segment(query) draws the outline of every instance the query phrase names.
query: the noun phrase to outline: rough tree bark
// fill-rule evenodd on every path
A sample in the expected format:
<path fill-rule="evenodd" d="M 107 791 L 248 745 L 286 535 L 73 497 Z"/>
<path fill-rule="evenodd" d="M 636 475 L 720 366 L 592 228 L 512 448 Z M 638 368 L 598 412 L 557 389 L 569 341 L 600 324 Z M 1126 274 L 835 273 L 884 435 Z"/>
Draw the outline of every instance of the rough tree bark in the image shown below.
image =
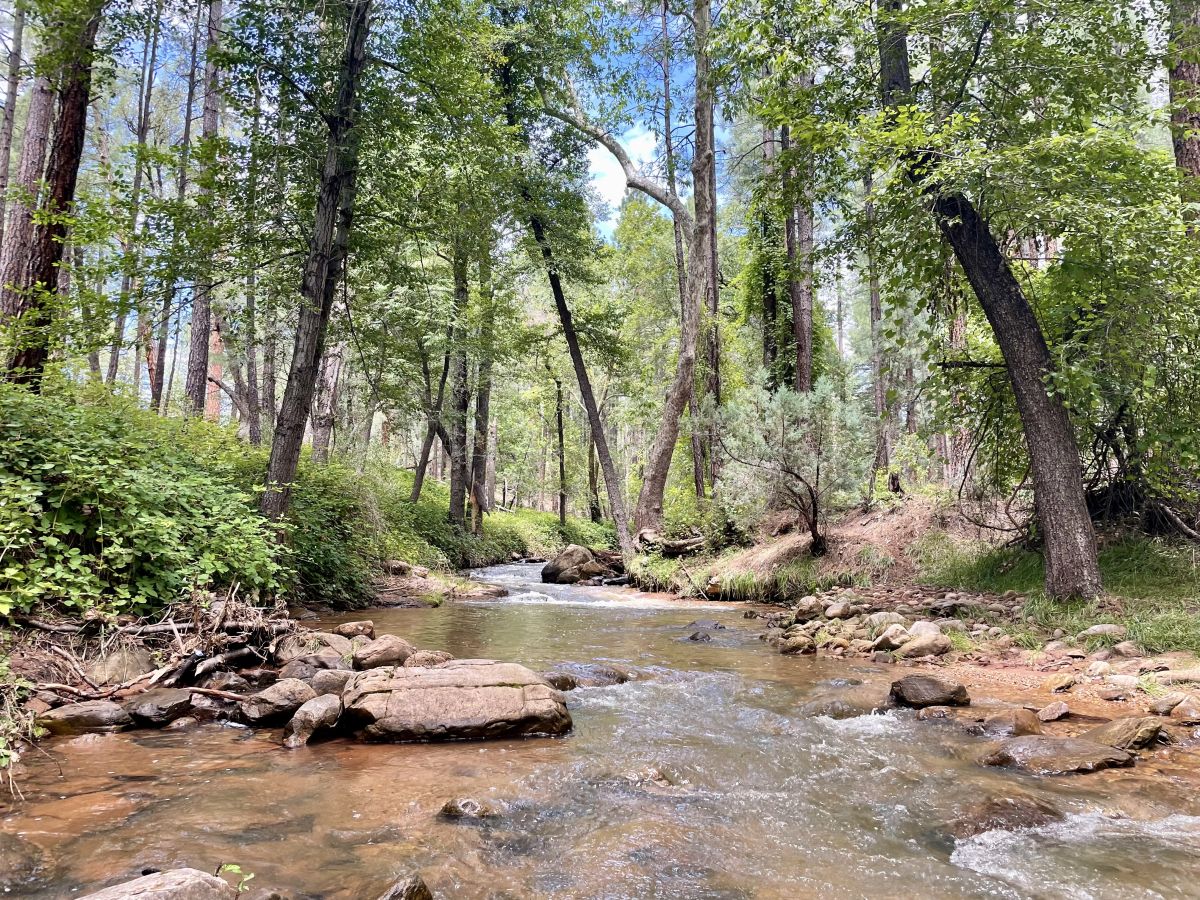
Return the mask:
<path fill-rule="evenodd" d="M 876 423 L 876 449 L 874 463 L 874 471 L 886 471 L 890 468 L 891 448 L 891 426 L 889 406 L 887 402 L 887 371 L 883 346 L 882 321 L 882 302 L 875 242 L 876 223 L 872 174 L 864 175 L 865 216 L 867 227 L 866 248 L 869 294 L 869 308 L 873 394 L 873 406 Z"/>
<path fill-rule="evenodd" d="M 4 245 L 5 222 L 9 183 L 12 145 L 21 77 L 21 59 L 25 19 L 24 5 L 16 4 L 13 14 L 13 30 L 9 51 L 4 112 L 0 130 L 0 246 Z"/>
<path fill-rule="evenodd" d="M 433 394 L 431 373 L 429 368 L 428 355 L 422 342 L 418 342 L 425 388 L 426 431 L 422 446 L 414 471 L 414 480 L 409 502 L 416 503 L 420 498 L 435 439 L 438 438 L 446 386 L 448 381 L 450 363 L 449 349 L 444 354 L 436 395 Z M 453 339 L 453 327 L 451 324 L 447 338 L 447 349 Z"/>
<path fill-rule="evenodd" d="M 336 288 L 345 264 L 354 206 L 358 152 L 356 121 L 359 108 L 359 85 L 367 57 L 366 49 L 372 0 L 351 0 L 346 12 L 346 39 L 338 80 L 337 97 L 332 111 L 327 116 L 327 150 L 319 182 L 312 235 L 301 284 L 301 300 L 292 358 L 283 400 L 278 414 L 266 476 L 267 485 L 260 502 L 261 512 L 270 519 L 280 519 L 287 510 L 292 482 L 296 472 Z"/>
<path fill-rule="evenodd" d="M 57 293 L 68 224 L 64 219 L 73 205 L 84 144 L 92 78 L 92 67 L 96 37 L 101 21 L 103 0 L 93 0 L 77 12 L 79 19 L 64 26 L 71 54 L 62 71 L 59 93 L 58 114 L 45 175 L 46 191 L 32 239 L 27 273 L 21 294 L 22 307 L 16 317 L 27 320 L 32 329 L 22 340 L 9 362 L 8 369 L 12 380 L 31 384 L 36 389 L 40 389 L 42 375 L 49 351 L 49 329 L 53 316 L 52 299 Z"/>
<path fill-rule="evenodd" d="M 933 168 L 932 158 L 915 154 L 904 160 L 909 178 L 926 188 L 927 198 L 943 236 L 949 242 L 993 330 L 1007 368 L 1025 434 L 1034 485 L 1035 504 L 1045 548 L 1047 594 L 1056 598 L 1097 597 L 1102 589 L 1094 530 L 1086 507 L 1078 449 L 1068 412 L 1061 398 L 1050 391 L 1045 380 L 1053 371 L 1053 363 L 1040 324 L 988 225 L 970 200 L 958 192 L 943 192 L 928 178 Z M 903 0 L 884 0 L 877 25 L 882 100 L 889 109 L 908 101 L 912 90 L 906 30 L 894 17 L 901 10 Z"/>
<path fill-rule="evenodd" d="M 560 525 L 566 525 L 567 496 L 564 427 L 564 411 L 563 388 L 561 379 L 554 377 L 556 393 L 556 423 L 558 474 L 558 515 Z"/>
<path fill-rule="evenodd" d="M 44 170 L 54 104 L 54 92 L 48 77 L 40 76 L 33 80 L 17 176 L 17 186 L 23 195 L 9 207 L 5 241 L 0 251 L 0 319 L 6 322 L 20 314 L 24 307 L 24 287 L 28 282 L 28 272 L 33 234 L 33 214 L 38 204 L 38 189 Z"/>
<path fill-rule="evenodd" d="M 1172 0 L 1170 7 L 1169 91 L 1172 109 L 1171 116 L 1173 145 L 1177 166 L 1190 177 L 1200 178 L 1200 59 L 1197 55 L 1200 51 L 1200 0 Z"/>
<path fill-rule="evenodd" d="M 212 327 L 211 310 L 211 295 L 213 287 L 207 267 L 203 266 L 193 292 L 188 362 L 185 384 L 185 407 L 191 415 L 205 414 L 209 370 L 210 343 Z M 208 10 L 205 73 L 205 85 L 201 132 L 202 140 L 211 141 L 218 136 L 220 77 L 217 56 L 219 51 L 223 12 L 223 0 L 210 0 Z M 199 189 L 203 197 L 209 195 L 211 190 L 206 184 Z"/>

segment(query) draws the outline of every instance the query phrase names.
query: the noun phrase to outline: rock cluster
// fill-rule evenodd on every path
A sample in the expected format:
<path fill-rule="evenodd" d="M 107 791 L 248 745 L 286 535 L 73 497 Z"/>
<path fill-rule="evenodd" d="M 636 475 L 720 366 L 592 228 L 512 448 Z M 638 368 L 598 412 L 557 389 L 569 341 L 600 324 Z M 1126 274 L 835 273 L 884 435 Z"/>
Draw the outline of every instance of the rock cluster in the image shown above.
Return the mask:
<path fill-rule="evenodd" d="M 598 585 L 618 578 L 624 571 L 620 556 L 616 554 L 607 554 L 578 545 L 572 544 L 562 550 L 556 557 L 545 564 L 541 572 L 542 583 L 571 584 L 583 583 Z"/>
<path fill-rule="evenodd" d="M 109 732 L 135 727 L 185 727 L 216 719 L 232 720 L 256 727 L 283 727 L 282 744 L 289 749 L 304 747 L 312 738 L 347 732 L 372 741 L 408 741 L 512 737 L 538 734 L 559 735 L 569 730 L 572 722 L 563 697 L 552 682 L 520 665 L 489 660 L 455 660 L 443 651 L 419 649 L 391 633 L 375 636 L 373 623 L 364 621 L 340 624 L 332 631 L 297 631 L 279 639 L 273 655 L 277 667 L 208 672 L 197 686 L 151 689 L 122 699 L 91 700 L 44 708 L 37 723 L 55 735 Z M 558 674 L 573 687 L 579 684 L 615 683 L 630 677 L 616 668 L 601 665 Z"/>

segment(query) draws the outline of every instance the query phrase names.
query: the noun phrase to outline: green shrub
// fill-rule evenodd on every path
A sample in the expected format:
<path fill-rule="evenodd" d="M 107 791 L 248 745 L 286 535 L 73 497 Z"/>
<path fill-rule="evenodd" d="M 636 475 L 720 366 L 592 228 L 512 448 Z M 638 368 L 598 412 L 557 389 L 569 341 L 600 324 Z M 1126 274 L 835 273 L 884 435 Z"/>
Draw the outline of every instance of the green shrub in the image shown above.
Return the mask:
<path fill-rule="evenodd" d="M 103 395 L 80 399 L 59 391 L 38 395 L 16 386 L 0 384 L 0 615 L 49 603 L 81 611 L 98 606 L 112 612 L 143 613 L 187 596 L 192 590 L 239 584 L 244 591 L 274 592 L 286 581 L 287 572 L 275 556 L 270 529 L 253 508 L 253 496 L 234 482 L 234 467 L 227 458 L 241 449 L 233 435 L 204 422 L 167 419 L 139 410 L 133 402 Z"/>

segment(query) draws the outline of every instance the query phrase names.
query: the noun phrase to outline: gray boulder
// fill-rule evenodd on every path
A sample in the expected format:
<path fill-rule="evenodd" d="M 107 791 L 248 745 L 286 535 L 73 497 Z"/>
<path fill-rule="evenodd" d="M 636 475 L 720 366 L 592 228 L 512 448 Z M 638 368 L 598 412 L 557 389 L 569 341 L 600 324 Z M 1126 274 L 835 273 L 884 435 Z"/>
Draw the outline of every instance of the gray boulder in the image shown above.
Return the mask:
<path fill-rule="evenodd" d="M 566 547 L 553 559 L 546 563 L 541 572 L 541 580 L 545 583 L 560 583 L 560 575 L 569 570 L 576 569 L 594 561 L 594 555 L 588 548 L 578 545 L 571 544 Z"/>
<path fill-rule="evenodd" d="M 190 711 L 192 695 L 187 689 L 155 688 L 134 697 L 122 705 L 137 724 L 159 727 L 165 725 Z"/>
<path fill-rule="evenodd" d="M 429 667 L 436 666 L 453 659 L 452 655 L 444 651 L 417 650 L 403 662 L 404 667 Z"/>
<path fill-rule="evenodd" d="M 340 698 L 348 681 L 353 677 L 354 672 L 349 670 L 323 670 L 315 673 L 309 684 L 317 695 L 335 695 Z"/>
<path fill-rule="evenodd" d="M 358 620 L 339 624 L 333 629 L 332 633 L 349 639 L 360 636 L 364 636 L 371 640 L 376 637 L 373 622 L 369 620 Z"/>
<path fill-rule="evenodd" d="M 132 724 L 132 720 L 128 712 L 115 702 L 104 700 L 94 700 L 69 704 L 50 710 L 38 717 L 37 724 L 53 734 L 78 734 L 94 732 L 104 733 L 117 731 Z"/>
<path fill-rule="evenodd" d="M 414 647 L 408 642 L 394 635 L 384 634 L 355 650 L 353 654 L 354 669 L 363 670 L 377 668 L 383 666 L 401 665 L 416 652 Z"/>
<path fill-rule="evenodd" d="M 520 665 L 489 660 L 454 660 L 433 668 L 387 667 L 361 672 L 348 683 L 343 696 L 345 722 L 367 741 L 422 741 L 473 738 L 496 738 L 539 734 L 558 735 L 570 730 L 571 720 L 563 696 L 535 673 Z"/>
<path fill-rule="evenodd" d="M 90 664 L 86 671 L 89 678 L 99 686 L 116 685 L 136 678 L 153 670 L 153 663 L 150 653 L 142 647 L 125 646 L 117 648 Z"/>
<path fill-rule="evenodd" d="M 915 708 L 935 706 L 968 706 L 970 701 L 967 689 L 960 683 L 945 681 L 932 676 L 915 674 L 906 676 L 892 683 L 890 690 L 890 698 L 897 705 Z"/>
<path fill-rule="evenodd" d="M 342 702 L 339 696 L 325 693 L 307 701 L 300 707 L 286 725 L 284 731 L 283 747 L 294 749 L 304 746 L 316 732 L 333 728 L 336 724 L 342 712 Z"/>
<path fill-rule="evenodd" d="M 264 690 L 252 695 L 239 704 L 242 715 L 249 723 L 263 725 L 276 723 L 286 720 L 302 705 L 317 696 L 313 688 L 304 682 L 297 679 L 282 679 Z"/>
<path fill-rule="evenodd" d="M 236 900 L 238 892 L 234 885 L 213 875 L 191 868 L 183 868 L 147 875 L 85 896 L 80 900 Z"/>
<path fill-rule="evenodd" d="M 899 658 L 916 658 L 947 654 L 952 648 L 952 642 L 944 634 L 938 633 L 914 637 L 894 652 Z"/>

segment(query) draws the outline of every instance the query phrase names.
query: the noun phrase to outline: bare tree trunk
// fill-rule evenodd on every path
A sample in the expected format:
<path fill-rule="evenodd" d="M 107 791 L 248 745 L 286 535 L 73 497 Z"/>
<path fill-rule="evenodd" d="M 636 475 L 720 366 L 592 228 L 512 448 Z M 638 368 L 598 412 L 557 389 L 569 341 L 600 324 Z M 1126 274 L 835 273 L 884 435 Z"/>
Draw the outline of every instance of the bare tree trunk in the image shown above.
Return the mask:
<path fill-rule="evenodd" d="M 674 149 L 672 112 L 673 102 L 671 91 L 671 42 L 669 28 L 669 9 L 667 0 L 661 0 L 660 13 L 663 45 L 661 66 L 663 75 L 663 126 L 667 183 L 669 192 L 674 195 L 678 195 L 676 159 Z M 694 486 L 697 498 L 704 498 L 706 489 L 705 474 L 705 453 L 704 442 L 698 422 L 698 406 L 693 389 L 689 402 L 689 415 L 691 422 L 690 436 Z M 672 215 L 676 274 L 680 303 L 681 322 L 687 314 L 688 294 L 687 269 L 684 251 L 683 226 L 677 217 Z"/>
<path fill-rule="evenodd" d="M 186 194 L 191 144 L 192 118 L 195 96 L 202 6 L 198 6 L 192 29 L 187 88 L 183 114 L 183 128 L 180 146 L 180 158 L 176 178 L 176 197 L 181 206 Z M 170 384 L 163 385 L 163 376 L 169 323 L 176 294 L 176 279 L 172 274 L 164 287 L 160 316 L 158 340 L 158 366 L 159 378 L 151 383 L 151 407 L 162 413 L 166 413 L 179 347 L 179 315 L 175 314 L 177 323 L 172 355 Z M 173 236 L 173 250 L 178 244 L 178 235 Z M 114 347 L 114 356 L 119 350 L 119 342 Z"/>
<path fill-rule="evenodd" d="M 469 366 L 464 342 L 469 295 L 468 274 L 468 259 L 464 240 L 461 236 L 455 240 L 452 263 L 455 301 L 454 306 L 454 325 L 459 345 L 454 347 L 452 355 L 450 442 L 449 449 L 451 457 L 449 505 L 449 521 L 460 528 L 466 526 L 465 515 L 468 474 L 467 420 L 470 401 Z"/>
<path fill-rule="evenodd" d="M 588 436 L 588 505 L 589 517 L 592 522 L 597 523 L 601 521 L 602 515 L 598 484 L 599 478 L 599 473 L 596 461 L 595 442 L 589 427 Z"/>
<path fill-rule="evenodd" d="M 208 378 L 212 324 L 211 313 L 211 294 L 213 288 L 206 264 L 193 290 L 191 326 L 187 372 L 185 386 L 186 407 L 189 414 L 198 415 L 206 412 Z M 219 116 L 220 73 L 217 60 L 219 52 L 223 13 L 223 0 L 210 0 L 208 8 L 204 96 L 201 138 L 208 143 L 218 136 Z M 201 184 L 202 206 L 211 198 L 211 188 L 206 184 Z"/>
<path fill-rule="evenodd" d="M 46 171 L 46 195 L 40 211 L 46 216 L 34 229 L 26 281 L 21 292 L 22 307 L 14 318 L 29 319 L 32 331 L 28 340 L 22 339 L 8 365 L 11 380 L 32 384 L 38 390 L 49 350 L 49 330 L 52 312 L 45 300 L 58 292 L 59 265 L 62 259 L 67 229 L 65 217 L 73 205 L 84 143 L 92 77 L 92 66 L 96 37 L 101 20 L 102 0 L 94 0 L 78 12 L 78 20 L 66 24 L 64 46 L 70 48 L 71 56 L 64 68 L 60 90 L 58 117 Z"/>
<path fill-rule="evenodd" d="M 2 123 L 0 123 L 0 246 L 4 246 L 5 223 L 16 109 L 19 96 L 21 59 L 25 21 L 25 10 L 23 5 L 19 3 L 14 5 L 13 16 L 13 30 L 9 52 L 6 86 L 6 96 Z"/>
<path fill-rule="evenodd" d="M 1035 491 L 1035 503 L 1045 548 L 1047 593 L 1054 598 L 1098 597 L 1102 589 L 1095 535 L 1084 498 L 1081 467 L 1072 424 L 1063 400 L 1048 389 L 1046 381 L 1054 369 L 1047 343 L 1033 311 L 986 221 L 965 196 L 927 185 L 928 198 L 940 230 L 953 249 L 992 328 L 1005 361 L 1025 433 Z M 908 101 L 912 91 L 906 32 L 892 17 L 901 9 L 902 0 L 885 0 L 877 26 L 883 104 L 892 108 Z M 905 159 L 910 179 L 919 184 L 925 183 L 932 168 L 930 157 Z"/>
<path fill-rule="evenodd" d="M 560 525 L 566 526 L 567 491 L 566 480 L 565 450 L 563 410 L 563 389 L 561 379 L 554 377 L 556 393 L 556 426 L 558 470 L 558 515 Z"/>
<path fill-rule="evenodd" d="M 1173 147 L 1177 166 L 1190 177 L 1200 179 L 1200 59 L 1197 55 L 1197 48 L 1200 43 L 1200 0 L 1172 0 L 1170 7 L 1170 41 L 1172 52 L 1168 63 Z"/>
<path fill-rule="evenodd" d="M 346 39 L 335 104 L 328 120 L 327 152 L 318 189 L 312 236 L 301 286 L 302 296 L 289 375 L 275 429 L 267 473 L 267 486 L 259 506 L 266 517 L 279 520 L 287 510 L 292 480 L 295 476 L 337 282 L 341 279 L 346 256 L 354 206 L 358 152 L 355 124 L 359 106 L 358 88 L 365 63 L 371 0 L 352 0 L 347 10 Z"/>
<path fill-rule="evenodd" d="M 490 247 L 485 247 L 480 262 L 480 296 L 485 305 L 481 315 L 480 336 L 480 356 L 477 381 L 474 434 L 471 465 L 471 480 L 472 531 L 476 536 L 482 533 L 483 515 L 491 509 L 490 499 L 486 489 L 489 454 L 489 439 L 490 401 L 492 382 L 494 323 L 494 307 L 492 295 Z"/>
<path fill-rule="evenodd" d="M 312 457 L 314 462 L 323 464 L 328 462 L 331 438 L 336 417 L 339 383 L 345 352 L 345 344 L 338 343 L 329 348 L 323 356 L 316 388 L 311 416 L 312 422 Z"/>
<path fill-rule="evenodd" d="M 866 248 L 869 292 L 869 309 L 874 413 L 876 424 L 876 450 L 874 464 L 874 471 L 886 471 L 890 468 L 891 448 L 891 430 L 890 415 L 887 400 L 887 370 L 884 357 L 882 323 L 882 305 L 876 246 L 875 242 L 876 224 L 872 175 L 868 172 L 864 179 L 865 211 L 867 226 Z"/>
<path fill-rule="evenodd" d="M 491 420 L 490 427 L 490 438 L 488 444 L 485 481 L 485 491 L 486 507 L 489 511 L 495 508 L 495 496 L 498 449 L 498 422 L 495 418 Z"/>
<path fill-rule="evenodd" d="M 813 267 L 814 229 L 812 202 L 809 191 L 807 170 L 798 173 L 792 165 L 784 169 L 784 194 L 788 210 L 785 226 L 785 244 L 788 263 L 788 287 L 792 311 L 793 345 L 795 356 L 794 389 L 798 392 L 811 392 L 813 385 L 813 345 L 814 277 Z M 790 132 L 786 126 L 781 129 L 781 147 L 786 153 L 790 148 Z M 812 78 L 806 75 L 806 82 Z"/>

